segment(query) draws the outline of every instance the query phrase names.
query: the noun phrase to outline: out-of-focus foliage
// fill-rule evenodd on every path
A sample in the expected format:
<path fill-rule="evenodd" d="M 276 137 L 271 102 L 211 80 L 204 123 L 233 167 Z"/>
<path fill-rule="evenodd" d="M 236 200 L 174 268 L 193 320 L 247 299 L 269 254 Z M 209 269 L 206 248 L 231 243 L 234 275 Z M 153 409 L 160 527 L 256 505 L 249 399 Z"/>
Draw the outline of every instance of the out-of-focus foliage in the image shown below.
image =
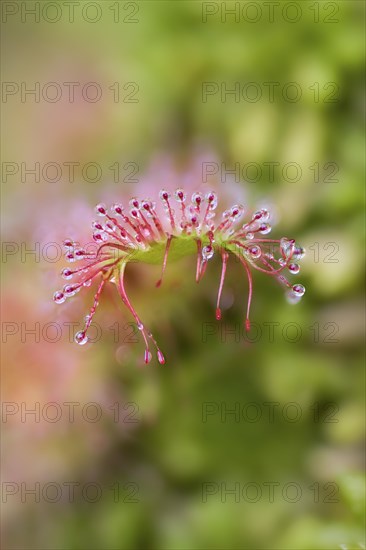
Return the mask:
<path fill-rule="evenodd" d="M 3 548 L 138 549 L 254 548 L 299 549 L 362 548 L 364 522 L 364 479 L 362 473 L 362 443 L 364 434 L 363 321 L 362 282 L 363 266 L 363 178 L 364 160 L 363 119 L 364 3 L 359 1 L 301 2 L 300 20 L 291 23 L 282 16 L 283 2 L 271 23 L 262 4 L 260 19 L 255 23 L 242 16 L 222 22 L 220 11 L 203 22 L 204 3 L 187 1 L 99 2 L 103 17 L 92 25 L 77 13 L 71 24 L 64 10 L 59 22 L 22 23 L 19 16 L 9 17 L 3 25 L 3 81 L 19 83 L 98 82 L 104 93 L 99 102 L 61 100 L 54 103 L 10 96 L 3 105 L 3 161 L 21 163 L 99 163 L 103 176 L 94 184 L 77 175 L 71 183 L 65 169 L 58 182 L 22 180 L 21 172 L 2 181 L 3 239 L 20 247 L 2 263 L 3 323 L 16 323 L 17 331 L 5 337 L 3 369 L 3 401 L 18 406 L 55 402 L 63 409 L 59 422 L 13 413 L 3 422 L 3 482 L 18 484 L 19 492 L 3 502 L 6 537 Z M 137 310 L 157 337 L 167 359 L 167 366 L 142 366 L 142 342 L 130 342 L 130 318 L 111 287 L 107 290 L 96 317 L 103 333 L 99 343 L 81 348 L 69 342 L 69 322 L 81 320 L 93 301 L 90 293 L 81 294 L 62 311 L 50 299 L 60 284 L 59 272 L 64 262 L 24 253 L 38 241 L 41 253 L 47 243 L 88 237 L 93 205 L 100 201 L 112 203 L 138 193 L 140 180 L 152 160 L 163 153 L 183 171 L 201 149 L 215 152 L 224 195 L 226 172 L 240 163 L 240 182 L 251 210 L 258 203 L 272 205 L 279 221 L 272 234 L 292 236 L 308 250 L 299 278 L 308 290 L 300 305 L 288 305 L 278 284 L 255 272 L 252 318 L 259 335 L 246 336 L 242 326 L 247 289 L 245 275 L 237 262 L 230 265 L 223 295 L 225 307 L 220 325 L 213 318 L 221 265 L 213 259 L 200 286 L 194 283 L 195 258 L 189 258 L 168 267 L 163 287 L 155 289 L 160 268 L 132 266 L 126 282 Z M 205 83 L 232 88 L 254 82 L 263 94 L 257 101 L 216 93 L 202 100 Z M 42 487 L 51 482 L 63 487 L 62 498 L 52 504 L 48 498 L 21 497 L 21 482 L 32 488 L 37 481 Z M 71 422 L 64 403 L 98 403 L 104 414 L 94 423 L 77 413 Z M 66 482 L 97 483 L 102 489 L 101 498 L 67 497 Z M 114 101 L 113 83 L 119 82 L 122 95 L 128 82 L 138 86 L 137 102 Z M 128 183 L 129 166 L 116 184 L 110 166 L 114 163 L 138 165 L 137 183 Z M 52 321 L 62 326 L 62 337 L 53 344 L 41 329 Z M 298 102 L 287 101 L 281 91 L 293 81 L 303 94 Z M 215 9 L 244 7 L 248 2 L 209 3 Z M 301 168 L 298 179 L 284 168 L 289 162 Z M 122 20 L 137 5 L 136 24 Z M 268 82 L 275 83 L 274 101 L 268 100 Z M 40 325 L 40 337 L 23 332 Z M 240 497 L 224 492 L 239 485 Z M 119 23 L 113 21 L 115 6 L 121 10 Z M 157 191 L 165 183 L 153 181 L 150 188 Z M 267 163 L 278 163 L 272 178 Z M 334 21 L 324 21 L 334 7 Z M 326 101 L 335 89 L 334 102 Z M 224 411 L 239 410 L 239 417 Z"/>

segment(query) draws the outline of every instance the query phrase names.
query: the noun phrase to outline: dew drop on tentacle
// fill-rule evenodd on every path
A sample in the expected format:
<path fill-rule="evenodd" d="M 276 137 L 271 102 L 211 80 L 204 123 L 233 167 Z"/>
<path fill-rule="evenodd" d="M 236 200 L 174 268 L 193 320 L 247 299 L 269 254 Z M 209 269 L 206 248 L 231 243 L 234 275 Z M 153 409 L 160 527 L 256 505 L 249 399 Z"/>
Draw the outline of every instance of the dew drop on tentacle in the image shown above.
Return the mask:
<path fill-rule="evenodd" d="M 155 211 L 156 205 L 156 203 L 151 201 L 150 199 L 146 199 L 142 201 L 141 206 L 141 207 L 144 211 L 146 216 L 153 219 L 158 221 Z"/>
<path fill-rule="evenodd" d="M 296 297 L 302 297 L 305 293 L 305 288 L 303 285 L 299 284 L 296 284 L 292 286 L 292 291 Z"/>
<path fill-rule="evenodd" d="M 264 235 L 270 233 L 272 228 L 271 227 L 268 223 L 262 223 L 259 227 L 259 232 Z"/>
<path fill-rule="evenodd" d="M 82 259 L 85 255 L 86 253 L 84 249 L 80 248 L 79 248 L 75 250 L 74 254 L 76 259 Z"/>
<path fill-rule="evenodd" d="M 95 207 L 96 214 L 102 217 L 106 216 L 107 212 L 107 209 L 105 204 L 101 203 Z"/>
<path fill-rule="evenodd" d="M 252 221 L 257 221 L 261 220 L 263 215 L 262 212 L 263 211 L 256 211 L 252 216 Z"/>
<path fill-rule="evenodd" d="M 66 280 L 68 280 L 72 278 L 73 273 L 74 272 L 67 268 L 64 268 L 61 273 L 61 276 Z"/>
<path fill-rule="evenodd" d="M 192 194 L 191 201 L 193 205 L 194 205 L 196 209 L 199 209 L 204 197 L 203 197 L 202 193 L 198 192 L 196 192 Z"/>
<path fill-rule="evenodd" d="M 84 345 L 88 342 L 88 338 L 85 332 L 86 331 L 80 331 L 76 333 L 74 339 L 75 342 L 80 345 Z"/>
<path fill-rule="evenodd" d="M 157 355 L 159 363 L 161 364 L 165 364 L 165 358 L 163 354 L 159 348 L 157 351 Z"/>
<path fill-rule="evenodd" d="M 191 215 L 190 220 L 191 223 L 194 227 L 198 227 L 199 224 L 198 219 L 196 215 Z"/>
<path fill-rule="evenodd" d="M 264 222 L 269 220 L 270 216 L 270 214 L 268 210 L 264 208 L 258 211 L 253 214 L 252 219 L 254 221 L 259 221 Z"/>
<path fill-rule="evenodd" d="M 63 304 L 61 303 L 65 302 L 66 298 L 65 294 L 61 291 L 56 291 L 53 296 L 53 300 L 58 304 Z"/>
<path fill-rule="evenodd" d="M 299 246 L 295 246 L 292 257 L 295 260 L 301 260 L 305 255 L 305 250 L 304 248 Z"/>
<path fill-rule="evenodd" d="M 74 245 L 74 243 L 72 239 L 65 239 L 63 242 L 64 247 L 67 249 L 69 249 L 73 247 Z"/>
<path fill-rule="evenodd" d="M 106 240 L 106 237 L 104 232 L 102 231 L 96 230 L 98 231 L 94 231 L 92 237 L 93 235 L 93 240 L 96 242 L 102 242 Z"/>
<path fill-rule="evenodd" d="M 63 291 L 66 297 L 70 297 L 75 295 L 76 291 L 76 287 L 75 287 L 71 285 L 66 285 L 65 287 L 64 285 Z"/>
<path fill-rule="evenodd" d="M 214 250 L 212 246 L 210 245 L 206 245 L 208 246 L 203 247 L 202 252 L 202 258 L 207 261 L 208 260 L 212 258 L 214 254 Z"/>
<path fill-rule="evenodd" d="M 180 188 L 176 190 L 174 194 L 175 198 L 178 202 L 184 202 L 186 199 L 186 194 L 183 189 Z"/>
<path fill-rule="evenodd" d="M 230 209 L 229 214 L 230 217 L 232 221 L 237 221 L 244 213 L 244 206 L 240 204 L 239 205 L 235 205 Z"/>
<path fill-rule="evenodd" d="M 75 252 L 69 251 L 71 252 L 68 252 L 65 256 L 66 261 L 68 261 L 70 263 L 77 261 L 76 260 L 74 253 Z"/>
<path fill-rule="evenodd" d="M 131 208 L 135 209 L 139 209 L 140 206 L 139 203 L 138 199 L 135 197 L 134 197 L 130 199 L 129 204 Z"/>
<path fill-rule="evenodd" d="M 147 349 L 146 348 L 144 355 L 144 361 L 146 364 L 150 363 L 151 359 L 152 359 L 152 355 L 150 351 Z"/>
<path fill-rule="evenodd" d="M 131 207 L 130 212 L 131 217 L 135 219 L 136 220 L 137 220 L 139 216 L 139 212 L 136 208 L 132 208 Z"/>
<path fill-rule="evenodd" d="M 281 238 L 280 241 L 280 248 L 283 258 L 288 258 L 293 250 L 293 244 L 294 244 L 293 240 L 292 240 L 285 238 Z"/>
<path fill-rule="evenodd" d="M 168 200 L 170 196 L 168 192 L 164 189 L 161 189 L 159 192 L 159 198 L 164 201 L 166 201 Z"/>
<path fill-rule="evenodd" d="M 212 210 L 216 209 L 218 203 L 218 199 L 216 193 L 214 192 L 208 192 L 205 197 L 207 201 L 209 204 L 210 209 Z"/>
<path fill-rule="evenodd" d="M 122 205 L 118 204 L 114 204 L 111 209 L 116 215 L 120 215 L 121 216 L 123 212 L 123 208 Z"/>
<path fill-rule="evenodd" d="M 103 227 L 101 223 L 96 221 L 93 221 L 92 224 L 92 228 L 97 230 L 102 231 L 103 229 Z"/>
<path fill-rule="evenodd" d="M 299 265 L 295 263 L 291 263 L 290 265 L 289 263 L 288 270 L 293 274 L 298 274 L 300 271 L 300 267 Z"/>
<path fill-rule="evenodd" d="M 260 218 L 264 221 L 268 221 L 270 218 L 270 213 L 266 208 L 262 208 L 261 210 L 262 218 Z"/>
<path fill-rule="evenodd" d="M 257 259 L 261 257 L 262 253 L 261 247 L 257 245 L 253 245 L 248 248 L 248 251 L 252 259 Z"/>

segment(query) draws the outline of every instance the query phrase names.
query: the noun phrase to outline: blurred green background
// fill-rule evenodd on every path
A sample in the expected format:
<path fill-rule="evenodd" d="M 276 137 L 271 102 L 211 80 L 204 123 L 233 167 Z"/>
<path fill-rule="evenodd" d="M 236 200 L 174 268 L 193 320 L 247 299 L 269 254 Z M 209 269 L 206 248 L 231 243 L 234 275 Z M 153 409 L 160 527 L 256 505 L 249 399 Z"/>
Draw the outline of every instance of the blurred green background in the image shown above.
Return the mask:
<path fill-rule="evenodd" d="M 364 3 L 359 1 L 313 2 L 216 2 L 178 1 L 104 2 L 3 2 L 2 199 L 3 247 L 2 304 L 3 354 L 2 484 L 3 549 L 189 549 L 208 548 L 305 549 L 363 548 L 364 514 L 363 440 L 364 436 L 363 316 L 364 100 Z M 137 310 L 154 332 L 167 358 L 166 366 L 142 365 L 143 343 L 130 336 L 133 327 L 113 288 L 108 289 L 95 318 L 103 333 L 98 342 L 81 348 L 70 342 L 68 323 L 81 321 L 91 304 L 92 294 L 85 292 L 61 308 L 52 302 L 52 293 L 62 285 L 59 271 L 65 264 L 46 243 L 61 243 L 65 236 L 87 240 L 95 202 L 113 203 L 139 193 L 140 188 L 155 194 L 177 170 L 177 183 L 193 176 L 200 187 L 202 158 L 216 159 L 218 193 L 225 194 L 230 176 L 250 207 L 261 201 L 274 206 L 279 221 L 272 235 L 293 237 L 308 250 L 299 279 L 308 291 L 296 308 L 287 303 L 279 285 L 256 272 L 252 319 L 261 332 L 254 343 L 241 331 L 247 289 L 244 274 L 236 262 L 229 268 L 223 296 L 224 310 L 220 326 L 214 318 L 220 264 L 213 259 L 202 284 L 194 284 L 194 257 L 168 267 L 162 289 L 153 287 L 160 270 L 152 266 L 132 266 L 126 281 Z M 81 170 L 88 162 L 96 164 L 97 176 Z M 240 96 L 220 94 L 239 85 Z M 76 84 L 74 102 L 68 95 L 72 81 Z M 74 179 L 67 172 L 69 163 L 76 163 Z M 26 172 L 39 163 L 39 177 Z M 276 163 L 272 177 L 267 163 Z M 239 167 L 240 175 L 225 172 Z"/>

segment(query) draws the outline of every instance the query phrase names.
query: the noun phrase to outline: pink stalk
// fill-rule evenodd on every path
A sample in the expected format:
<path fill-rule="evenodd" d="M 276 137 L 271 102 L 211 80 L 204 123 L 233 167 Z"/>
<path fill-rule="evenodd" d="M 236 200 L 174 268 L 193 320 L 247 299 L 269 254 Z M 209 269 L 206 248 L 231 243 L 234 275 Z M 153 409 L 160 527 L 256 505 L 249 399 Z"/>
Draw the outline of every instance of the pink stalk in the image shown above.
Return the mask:
<path fill-rule="evenodd" d="M 222 253 L 222 269 L 219 288 L 218 292 L 216 310 L 216 319 L 220 321 L 221 317 L 220 301 L 223 288 L 226 271 L 227 264 L 229 256 L 227 252 L 223 250 Z"/>
<path fill-rule="evenodd" d="M 239 255 L 239 259 L 245 269 L 247 274 L 249 287 L 248 294 L 247 308 L 245 324 L 245 328 L 248 333 L 250 330 L 250 309 L 252 297 L 252 289 L 253 291 L 252 278 L 251 273 L 246 261 Z"/>

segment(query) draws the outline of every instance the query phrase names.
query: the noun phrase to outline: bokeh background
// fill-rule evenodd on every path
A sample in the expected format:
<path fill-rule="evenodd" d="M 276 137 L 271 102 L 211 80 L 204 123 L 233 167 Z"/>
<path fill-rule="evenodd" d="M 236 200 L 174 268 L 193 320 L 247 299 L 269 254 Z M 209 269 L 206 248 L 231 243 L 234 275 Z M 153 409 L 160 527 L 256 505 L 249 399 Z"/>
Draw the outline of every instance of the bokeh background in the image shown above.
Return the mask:
<path fill-rule="evenodd" d="M 2 197 L 2 402 L 2 547 L 12 549 L 189 549 L 208 548 L 305 549 L 364 548 L 364 508 L 363 245 L 364 96 L 362 69 L 364 65 L 364 2 L 355 1 L 279 3 L 178 1 L 112 2 L 70 2 L 3 2 Z M 201 285 L 194 284 L 194 257 L 169 265 L 163 287 L 155 289 L 159 267 L 131 265 L 126 284 L 139 314 L 153 330 L 167 358 L 166 366 L 142 364 L 143 345 L 112 284 L 106 291 L 95 319 L 100 329 L 96 343 L 80 347 L 71 338 L 92 302 L 92 292 L 85 292 L 61 307 L 52 302 L 52 293 L 63 285 L 59 273 L 64 265 L 57 248 L 65 237 L 88 240 L 95 203 L 122 201 L 142 190 L 154 193 L 169 182 L 201 184 L 203 161 L 217 167 L 214 183 L 223 197 L 229 188 L 252 209 L 257 204 L 270 204 L 278 219 L 272 235 L 294 237 L 308 250 L 298 279 L 308 290 L 298 306 L 288 305 L 278 284 L 256 272 L 252 318 L 260 334 L 250 342 L 241 329 L 247 289 L 245 276 L 237 262 L 230 266 L 223 296 L 224 309 L 221 329 L 213 317 L 220 266 L 214 258 Z M 240 96 L 220 94 L 239 85 Z M 274 97 L 269 97 L 267 82 L 274 83 Z M 69 177 L 69 163 L 75 163 L 75 177 Z M 70 82 L 75 84 L 73 102 L 69 98 Z M 39 166 L 39 176 L 26 172 Z M 277 163 L 271 176 L 267 163 Z M 93 101 L 95 89 L 102 95 Z"/>

